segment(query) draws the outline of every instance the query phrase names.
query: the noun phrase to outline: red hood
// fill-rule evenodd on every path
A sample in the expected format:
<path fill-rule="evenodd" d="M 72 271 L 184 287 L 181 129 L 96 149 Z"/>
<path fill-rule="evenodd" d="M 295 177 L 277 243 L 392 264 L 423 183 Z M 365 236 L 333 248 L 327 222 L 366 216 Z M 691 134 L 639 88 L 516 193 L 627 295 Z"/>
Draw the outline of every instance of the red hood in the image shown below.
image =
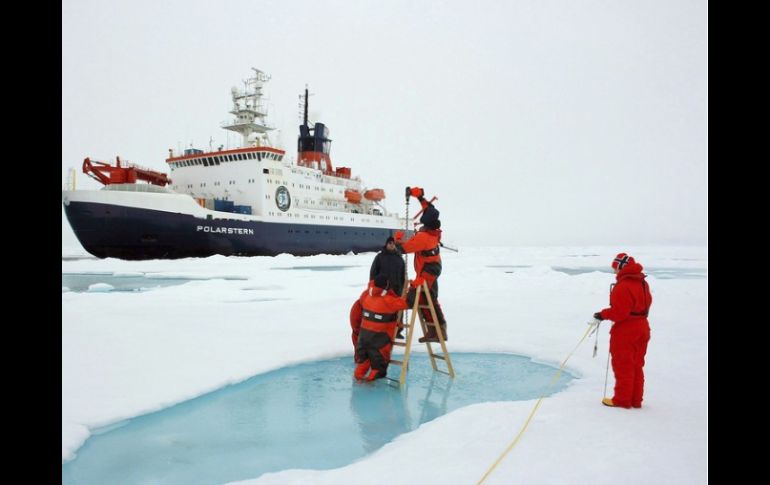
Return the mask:
<path fill-rule="evenodd" d="M 634 262 L 635 263 L 630 263 L 623 267 L 616 276 L 616 280 L 618 281 L 625 278 L 638 279 L 643 279 L 647 276 L 642 273 L 643 267 L 641 264 Z"/>

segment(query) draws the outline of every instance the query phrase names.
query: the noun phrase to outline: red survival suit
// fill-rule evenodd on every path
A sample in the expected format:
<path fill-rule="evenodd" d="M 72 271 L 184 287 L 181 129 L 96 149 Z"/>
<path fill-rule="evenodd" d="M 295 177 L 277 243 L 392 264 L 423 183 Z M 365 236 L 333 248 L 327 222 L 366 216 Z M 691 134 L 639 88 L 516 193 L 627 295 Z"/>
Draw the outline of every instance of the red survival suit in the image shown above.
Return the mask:
<path fill-rule="evenodd" d="M 612 401 L 615 406 L 641 408 L 643 398 L 644 378 L 643 368 L 650 334 L 650 328 L 647 316 L 652 302 L 649 286 L 645 280 L 646 276 L 642 272 L 643 267 L 628 256 L 628 263 L 622 266 L 616 276 L 616 283 L 610 291 L 610 307 L 600 311 L 601 319 L 615 322 L 610 331 L 610 351 L 612 358 L 612 365 L 616 381 Z M 617 262 L 612 265 L 617 268 Z"/>
<path fill-rule="evenodd" d="M 355 370 L 354 376 L 358 379 L 372 380 L 386 376 L 388 366 L 390 361 L 393 339 L 398 321 L 398 311 L 406 309 L 407 304 L 404 298 L 398 297 L 391 289 L 390 291 L 372 284 L 365 292 L 360 301 L 362 312 L 361 324 L 355 350 L 355 360 L 358 365 Z"/>

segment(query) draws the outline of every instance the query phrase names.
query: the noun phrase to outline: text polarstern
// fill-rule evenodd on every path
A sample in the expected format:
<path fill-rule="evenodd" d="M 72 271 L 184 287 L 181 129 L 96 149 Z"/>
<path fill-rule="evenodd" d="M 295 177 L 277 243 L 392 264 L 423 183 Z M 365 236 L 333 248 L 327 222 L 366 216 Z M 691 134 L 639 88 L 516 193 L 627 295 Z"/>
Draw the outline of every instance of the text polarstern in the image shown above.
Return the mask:
<path fill-rule="evenodd" d="M 245 228 L 221 227 L 204 226 L 198 225 L 195 232 L 215 233 L 230 234 L 238 234 L 253 235 L 255 234 L 253 229 Z"/>

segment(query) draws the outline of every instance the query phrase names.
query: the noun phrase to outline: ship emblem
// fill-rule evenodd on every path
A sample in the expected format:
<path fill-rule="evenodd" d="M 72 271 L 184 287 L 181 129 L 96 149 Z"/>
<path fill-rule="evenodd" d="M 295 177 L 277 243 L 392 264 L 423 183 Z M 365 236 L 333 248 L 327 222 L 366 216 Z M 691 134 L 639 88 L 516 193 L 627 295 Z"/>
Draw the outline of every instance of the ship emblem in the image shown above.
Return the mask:
<path fill-rule="evenodd" d="M 284 186 L 279 186 L 276 191 L 275 199 L 277 207 L 282 211 L 286 212 L 290 208 L 291 202 L 291 198 L 288 189 Z"/>

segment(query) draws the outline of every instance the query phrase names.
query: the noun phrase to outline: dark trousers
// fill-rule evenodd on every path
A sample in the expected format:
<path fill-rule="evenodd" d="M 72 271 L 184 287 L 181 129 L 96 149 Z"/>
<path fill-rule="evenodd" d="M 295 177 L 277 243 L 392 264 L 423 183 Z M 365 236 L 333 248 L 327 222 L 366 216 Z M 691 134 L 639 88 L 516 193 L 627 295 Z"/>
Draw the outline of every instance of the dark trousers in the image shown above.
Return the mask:
<path fill-rule="evenodd" d="M 435 310 L 439 320 L 439 324 L 444 328 L 446 325 L 446 321 L 438 299 L 438 277 L 423 271 L 420 276 L 424 278 L 428 286 Z M 416 289 L 411 287 L 407 295 L 407 303 L 413 308 L 416 293 Z M 428 322 L 434 322 L 429 308 L 419 309 L 422 313 L 424 320 Z M 427 305 L 427 301 L 425 295 L 421 292 L 420 303 L 422 305 Z M 432 332 L 432 327 L 430 329 Z"/>

